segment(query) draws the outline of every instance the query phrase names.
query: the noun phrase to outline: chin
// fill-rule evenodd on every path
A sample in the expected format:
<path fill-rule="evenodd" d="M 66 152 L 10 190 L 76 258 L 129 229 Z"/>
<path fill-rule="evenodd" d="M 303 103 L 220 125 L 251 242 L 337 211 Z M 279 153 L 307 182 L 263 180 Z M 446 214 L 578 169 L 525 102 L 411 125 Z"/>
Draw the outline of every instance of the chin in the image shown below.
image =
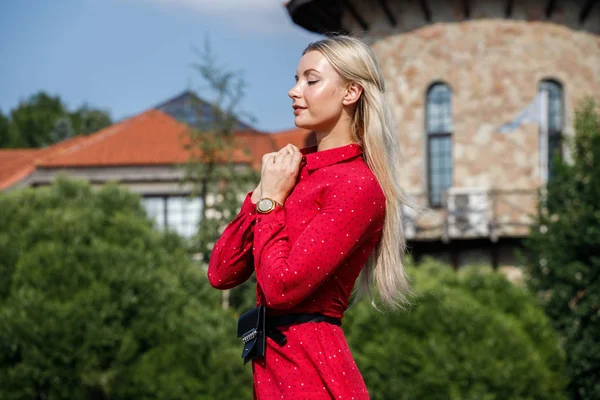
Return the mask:
<path fill-rule="evenodd" d="M 295 117 L 294 122 L 296 127 L 303 129 L 311 130 L 313 125 L 314 124 L 311 124 L 301 118 Z"/>
<path fill-rule="evenodd" d="M 311 130 L 317 130 L 322 124 L 319 123 L 314 121 L 307 120 L 306 118 L 302 118 L 301 116 L 296 116 L 294 120 L 295 126 L 302 129 Z"/>

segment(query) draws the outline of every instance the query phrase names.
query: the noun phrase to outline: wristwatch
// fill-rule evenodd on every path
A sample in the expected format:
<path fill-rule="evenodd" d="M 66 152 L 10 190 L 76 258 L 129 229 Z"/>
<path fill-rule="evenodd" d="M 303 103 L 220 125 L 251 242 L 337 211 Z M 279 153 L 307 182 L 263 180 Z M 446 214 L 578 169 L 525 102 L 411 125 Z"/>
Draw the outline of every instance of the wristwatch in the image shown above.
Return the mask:
<path fill-rule="evenodd" d="M 283 206 L 282 204 L 270 198 L 266 197 L 262 198 L 257 202 L 256 207 L 257 212 L 263 214 L 268 213 L 275 209 L 276 205 Z"/>

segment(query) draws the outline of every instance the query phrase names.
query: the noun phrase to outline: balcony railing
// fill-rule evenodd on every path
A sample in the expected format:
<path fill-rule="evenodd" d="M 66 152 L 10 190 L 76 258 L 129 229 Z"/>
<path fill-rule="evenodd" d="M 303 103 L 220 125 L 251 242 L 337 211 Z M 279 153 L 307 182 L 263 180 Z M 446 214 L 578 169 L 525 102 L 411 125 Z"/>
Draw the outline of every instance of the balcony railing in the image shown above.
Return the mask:
<path fill-rule="evenodd" d="M 442 206 L 438 208 L 430 208 L 427 203 L 427 193 L 409 195 L 409 199 L 417 208 L 404 207 L 403 211 L 405 235 L 408 240 L 422 241 L 435 240 L 449 241 L 455 239 L 465 239 L 488 238 L 494 242 L 503 237 L 520 238 L 528 235 L 530 226 L 537 211 L 538 193 L 537 189 L 520 190 L 487 190 L 475 188 L 450 188 L 443 196 Z"/>

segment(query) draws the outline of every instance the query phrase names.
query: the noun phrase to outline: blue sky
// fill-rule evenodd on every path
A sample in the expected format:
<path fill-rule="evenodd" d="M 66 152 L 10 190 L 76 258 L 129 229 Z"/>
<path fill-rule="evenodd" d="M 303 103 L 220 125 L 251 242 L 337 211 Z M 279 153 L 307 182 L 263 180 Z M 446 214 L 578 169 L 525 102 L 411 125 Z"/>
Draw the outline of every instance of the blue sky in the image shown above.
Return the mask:
<path fill-rule="evenodd" d="M 118 120 L 141 112 L 187 89 L 197 90 L 201 97 L 211 98 L 204 88 L 199 74 L 190 67 L 198 58 L 193 48 L 201 48 L 208 35 L 219 64 L 230 70 L 241 70 L 248 85 L 248 91 L 241 104 L 243 109 L 257 118 L 256 127 L 268 131 L 293 128 L 293 113 L 287 92 L 293 84 L 297 63 L 305 46 L 319 36 L 306 31 L 292 23 L 281 0 L 7 0 L 0 2 L 0 108 L 5 115 L 22 100 L 41 90 L 60 96 L 71 110 L 86 102 L 92 106 L 109 110 L 113 119 Z"/>

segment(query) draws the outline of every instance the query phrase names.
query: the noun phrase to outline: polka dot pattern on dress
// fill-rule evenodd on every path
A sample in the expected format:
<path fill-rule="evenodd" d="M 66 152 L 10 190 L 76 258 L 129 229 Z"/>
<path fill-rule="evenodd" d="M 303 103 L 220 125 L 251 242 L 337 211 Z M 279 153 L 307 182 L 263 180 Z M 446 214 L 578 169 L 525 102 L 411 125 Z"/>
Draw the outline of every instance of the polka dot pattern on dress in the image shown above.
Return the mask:
<path fill-rule="evenodd" d="M 224 289 L 242 284 L 255 271 L 257 279 L 257 304 L 267 304 L 269 315 L 318 312 L 341 319 L 347 307 L 350 295 L 359 273 L 380 239 L 385 215 L 385 196 L 376 178 L 363 159 L 361 146 L 356 143 L 340 147 L 317 152 L 317 146 L 301 149 L 306 161 L 301 164 L 298 181 L 282 207 L 278 207 L 270 213 L 257 215 L 249 192 L 239 213 L 227 227 L 215 245 L 209 263 L 209 279 L 213 286 Z M 334 325 L 314 322 L 279 328 L 287 337 L 286 345 L 280 346 L 267 337 L 266 359 L 253 361 L 254 390 L 256 399 L 369 399 L 367 388 L 350 352 L 342 328 Z"/>

